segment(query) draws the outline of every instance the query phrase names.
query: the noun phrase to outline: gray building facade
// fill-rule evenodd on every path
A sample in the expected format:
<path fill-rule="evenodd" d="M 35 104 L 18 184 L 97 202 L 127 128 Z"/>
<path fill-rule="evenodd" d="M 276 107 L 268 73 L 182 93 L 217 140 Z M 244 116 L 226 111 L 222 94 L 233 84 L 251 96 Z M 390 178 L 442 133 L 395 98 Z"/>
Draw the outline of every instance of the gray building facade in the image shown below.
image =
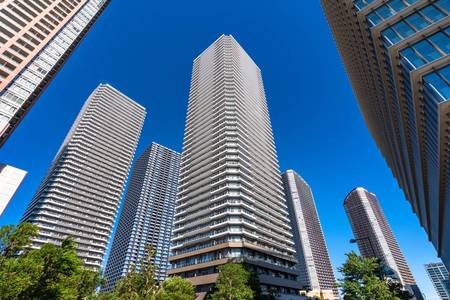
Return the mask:
<path fill-rule="evenodd" d="M 156 278 L 160 281 L 165 280 L 169 264 L 168 260 L 175 208 L 181 155 L 174 151 L 158 144 L 152 143 L 135 162 L 122 210 L 104 275 L 107 281 L 103 288 L 105 290 L 111 290 L 120 278 L 124 277 L 134 266 L 139 270 L 147 246 L 151 246 L 156 252 L 152 262 L 156 268 Z"/>
<path fill-rule="evenodd" d="M 325 300 L 334 299 L 339 299 L 339 294 L 334 274 L 320 221 L 317 211 L 312 191 L 309 185 L 299 174 L 292 170 L 287 170 L 282 176 L 284 185 L 291 223 L 293 230 L 295 245 L 300 273 L 299 280 L 304 289 L 309 290 L 308 296 L 315 296 Z"/>
<path fill-rule="evenodd" d="M 40 186 L 21 219 L 22 222 L 30 222 L 39 226 L 39 236 L 33 240 L 32 247 L 37 248 L 47 243 L 60 244 L 65 237 L 72 236 L 78 245 L 77 252 L 84 261 L 86 266 L 98 270 L 101 266 L 128 175 L 138 142 L 146 113 L 143 107 L 109 85 L 101 84 L 88 98 L 66 137 Z"/>
<path fill-rule="evenodd" d="M 232 36 L 223 35 L 194 60 L 184 139 L 178 196 L 176 208 L 171 262 L 173 267 L 168 274 L 189 278 L 197 288 L 201 299 L 217 280 L 219 266 L 229 262 L 245 261 L 258 274 L 263 290 L 274 289 L 289 299 L 295 299 L 299 289 L 294 244 L 276 153 L 265 93 L 260 69 Z"/>

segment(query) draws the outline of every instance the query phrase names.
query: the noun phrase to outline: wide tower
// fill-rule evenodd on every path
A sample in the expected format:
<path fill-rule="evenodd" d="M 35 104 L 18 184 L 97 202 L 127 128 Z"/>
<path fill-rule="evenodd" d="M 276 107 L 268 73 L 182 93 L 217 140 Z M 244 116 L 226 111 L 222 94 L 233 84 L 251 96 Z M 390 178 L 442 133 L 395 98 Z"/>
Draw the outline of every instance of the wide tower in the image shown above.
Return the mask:
<path fill-rule="evenodd" d="M 55 157 L 46 175 L 20 221 L 33 223 L 39 227 L 39 236 L 33 239 L 31 248 L 39 248 L 48 242 L 59 245 L 66 236 L 72 236 L 77 244 L 77 253 L 83 260 L 86 267 L 99 270 L 110 238 L 122 195 L 144 122 L 146 109 L 108 84 L 100 84 L 86 101 Z"/>
<path fill-rule="evenodd" d="M 217 267 L 231 261 L 245 261 L 258 274 L 264 290 L 275 288 L 282 294 L 295 294 L 299 289 L 295 267 L 296 262 L 293 237 L 289 223 L 288 212 L 281 179 L 260 69 L 232 36 L 223 35 L 194 60 L 184 141 L 174 228 L 172 270 L 168 274 L 174 274 L 191 279 L 201 293 L 207 292 L 218 277 Z"/>

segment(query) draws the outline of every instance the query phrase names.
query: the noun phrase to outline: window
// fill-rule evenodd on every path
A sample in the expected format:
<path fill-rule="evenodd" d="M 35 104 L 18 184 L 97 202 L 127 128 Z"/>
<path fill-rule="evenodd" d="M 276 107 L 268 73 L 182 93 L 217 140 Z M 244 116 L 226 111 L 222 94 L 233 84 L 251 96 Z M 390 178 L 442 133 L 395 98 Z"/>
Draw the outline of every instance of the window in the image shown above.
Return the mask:
<path fill-rule="evenodd" d="M 445 17 L 445 16 L 443 13 L 433 6 L 430 5 L 430 6 L 423 8 L 420 12 L 433 21 L 437 21 Z"/>
<path fill-rule="evenodd" d="M 415 51 L 410 48 L 407 48 L 400 52 L 400 55 L 406 58 L 412 65 L 413 66 L 417 68 L 425 64 L 424 60 L 418 56 L 415 52 Z"/>
<path fill-rule="evenodd" d="M 435 34 L 429 38 L 430 41 L 442 51 L 447 54 L 449 54 L 450 52 L 450 40 L 448 36 L 442 32 L 437 32 L 439 33 Z"/>
<path fill-rule="evenodd" d="M 356 8 L 360 10 L 366 6 L 367 6 L 367 2 L 366 4 L 365 1 L 361 0 L 358 0 L 354 2 L 354 4 L 356 7 Z"/>
<path fill-rule="evenodd" d="M 391 45 L 395 44 L 401 41 L 401 39 L 396 32 L 394 32 L 390 27 L 382 32 L 382 34 L 387 42 Z"/>
<path fill-rule="evenodd" d="M 438 0 L 435 4 L 440 8 L 444 10 L 446 10 L 447 13 L 450 13 L 450 0 Z"/>
<path fill-rule="evenodd" d="M 404 38 L 406 38 L 414 34 L 415 32 L 412 28 L 403 21 L 401 21 L 392 26 L 392 28 L 397 32 Z"/>
<path fill-rule="evenodd" d="M 367 16 L 368 19 L 372 24 L 374 26 L 379 23 L 383 21 L 382 20 L 375 12 L 372 13 Z"/>
<path fill-rule="evenodd" d="M 431 23 L 423 17 L 417 13 L 415 13 L 406 18 L 406 21 L 413 26 L 416 30 L 420 30 L 426 27 Z"/>
<path fill-rule="evenodd" d="M 449 83 L 450 75 L 450 66 L 448 66 L 436 72 L 427 75 L 423 78 L 425 86 L 429 86 L 430 87 L 436 92 L 445 100 L 450 99 L 450 87 L 448 83 Z"/>
<path fill-rule="evenodd" d="M 426 40 L 424 40 L 418 43 L 417 43 L 413 46 L 416 51 L 417 51 L 429 62 L 439 58 L 442 56 L 432 45 L 431 43 Z"/>
<path fill-rule="evenodd" d="M 389 6 L 393 9 L 398 12 L 399 11 L 405 8 L 406 6 L 406 4 L 402 2 L 404 1 L 398 0 L 393 0 L 389 2 Z"/>
<path fill-rule="evenodd" d="M 387 19 L 393 15 L 394 15 L 395 11 L 394 11 L 390 8 L 385 5 L 377 9 L 376 11 L 383 19 Z"/>

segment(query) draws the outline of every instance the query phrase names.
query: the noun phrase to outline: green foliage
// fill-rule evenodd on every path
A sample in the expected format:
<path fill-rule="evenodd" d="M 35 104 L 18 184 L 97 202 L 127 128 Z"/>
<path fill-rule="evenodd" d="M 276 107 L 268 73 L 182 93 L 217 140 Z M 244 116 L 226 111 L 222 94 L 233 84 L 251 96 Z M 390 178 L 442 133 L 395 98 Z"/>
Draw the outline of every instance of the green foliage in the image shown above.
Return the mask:
<path fill-rule="evenodd" d="M 146 256 L 142 259 L 140 263 L 141 267 L 139 272 L 137 272 L 135 266 L 133 266 L 131 271 L 122 279 L 117 283 L 113 293 L 120 299 L 134 300 L 135 299 L 155 299 L 155 296 L 159 288 L 158 283 L 155 278 L 155 269 L 153 263 L 151 261 L 154 255 L 154 251 L 152 247 L 146 247 Z"/>
<path fill-rule="evenodd" d="M 26 250 L 30 243 L 30 238 L 37 236 L 38 227 L 31 224 L 23 223 L 18 226 L 6 226 L 0 229 L 1 246 L 0 269 L 0 299 L 76 299 L 85 299 L 93 294 L 100 281 L 99 273 L 84 268 L 82 260 L 77 257 L 75 242 L 70 238 L 65 239 L 60 247 L 49 243 L 37 250 Z"/>
<path fill-rule="evenodd" d="M 194 288 L 190 281 L 179 277 L 170 277 L 163 282 L 161 289 L 156 296 L 156 300 L 190 300 L 195 299 L 195 293 Z"/>
<path fill-rule="evenodd" d="M 0 230 L 0 254 L 4 257 L 11 257 L 15 255 L 20 251 L 25 249 L 30 243 L 30 238 L 37 237 L 38 233 L 38 226 L 28 223 L 22 223 L 18 226 L 13 225 L 3 226 Z"/>
<path fill-rule="evenodd" d="M 356 253 L 352 252 L 347 255 L 347 260 L 339 270 L 344 276 L 340 283 L 340 286 L 344 294 L 344 300 L 398 300 L 409 299 L 412 297 L 406 292 L 401 290 L 401 285 L 394 281 L 386 277 L 382 267 L 376 258 L 365 258 L 356 254 Z"/>
<path fill-rule="evenodd" d="M 246 269 L 244 265 L 239 263 L 229 263 L 219 267 L 219 276 L 214 288 L 214 292 L 209 296 L 209 299 L 214 300 L 251 300 L 255 298 L 255 293 L 250 286 L 252 278 L 252 274 L 248 271 Z"/>
<path fill-rule="evenodd" d="M 195 300 L 195 293 L 194 288 L 188 280 L 177 277 L 172 277 L 167 279 L 160 285 L 155 278 L 155 268 L 152 261 L 155 254 L 154 248 L 148 246 L 146 249 L 146 256 L 141 260 L 139 272 L 134 265 L 129 273 L 117 283 L 113 291 L 109 293 L 100 293 L 93 299 L 98 300 Z"/>

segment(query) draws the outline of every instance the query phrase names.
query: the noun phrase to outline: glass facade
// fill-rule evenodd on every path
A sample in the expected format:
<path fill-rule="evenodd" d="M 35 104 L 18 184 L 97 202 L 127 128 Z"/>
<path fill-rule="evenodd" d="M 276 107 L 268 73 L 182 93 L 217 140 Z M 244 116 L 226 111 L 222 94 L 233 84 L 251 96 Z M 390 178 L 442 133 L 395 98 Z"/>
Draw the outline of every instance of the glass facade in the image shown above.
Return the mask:
<path fill-rule="evenodd" d="M 424 1 L 398 0 L 394 1 L 370 0 L 351 1 L 338 3 L 331 0 L 321 0 L 325 12 L 356 94 L 367 125 L 379 148 L 433 244 L 445 264 L 450 268 L 450 240 L 445 238 L 450 235 L 450 186 L 449 173 L 450 167 L 448 154 L 450 150 L 447 134 L 449 127 L 450 105 L 448 101 L 450 94 L 450 83 L 449 79 L 450 67 L 450 0 Z"/>
<path fill-rule="evenodd" d="M 437 293 L 441 300 L 450 300 L 449 273 L 443 263 L 431 263 L 425 265 L 425 268 L 429 277 L 433 284 Z"/>
<path fill-rule="evenodd" d="M 392 46 L 409 37 L 437 22 L 447 17 L 449 13 L 449 7 L 450 0 L 442 0 L 432 4 L 431 4 L 409 15 L 405 18 L 388 27 L 382 31 L 382 36 L 388 47 Z"/>

